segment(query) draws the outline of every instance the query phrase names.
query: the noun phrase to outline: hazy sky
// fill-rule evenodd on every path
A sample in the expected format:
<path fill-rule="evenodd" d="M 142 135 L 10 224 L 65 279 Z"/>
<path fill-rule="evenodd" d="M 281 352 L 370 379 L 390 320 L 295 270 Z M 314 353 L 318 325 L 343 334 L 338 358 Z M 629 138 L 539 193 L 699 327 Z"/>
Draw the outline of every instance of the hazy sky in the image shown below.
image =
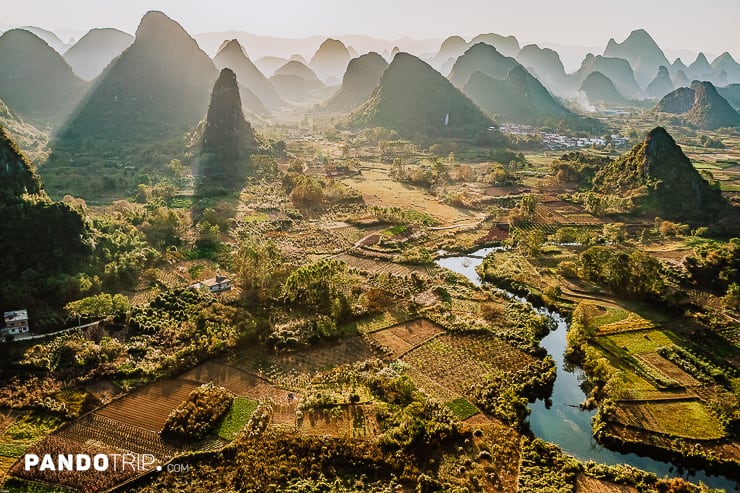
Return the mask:
<path fill-rule="evenodd" d="M 124 0 L 3 0 L 1 23 L 12 25 L 35 25 L 52 29 L 67 28 L 85 31 L 93 27 L 115 27 L 133 34 L 142 15 L 148 10 L 161 10 L 193 33 L 212 31 L 241 30 L 259 34 L 292 37 L 315 35 L 365 34 L 390 39 L 406 36 L 417 38 L 443 38 L 454 33 L 467 37 L 484 32 L 515 35 L 520 41 L 547 41 L 559 44 L 604 47 L 611 36 L 620 42 L 635 28 L 645 28 L 663 48 L 705 51 L 716 54 L 727 51 L 740 58 L 740 0 L 591 0 L 508 0 L 313 0 Z"/>

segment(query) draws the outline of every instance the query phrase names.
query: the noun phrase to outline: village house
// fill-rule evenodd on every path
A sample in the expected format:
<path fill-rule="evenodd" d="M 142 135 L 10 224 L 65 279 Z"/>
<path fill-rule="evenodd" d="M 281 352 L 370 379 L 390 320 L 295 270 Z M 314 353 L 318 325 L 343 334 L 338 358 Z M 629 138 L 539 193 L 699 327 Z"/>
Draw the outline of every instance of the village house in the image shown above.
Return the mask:
<path fill-rule="evenodd" d="M 4 314 L 4 327 L 0 331 L 0 335 L 15 335 L 28 333 L 30 330 L 28 320 L 28 315 L 27 310 L 23 309 L 21 310 L 17 310 L 6 312 Z"/>
<path fill-rule="evenodd" d="M 208 289 L 211 293 L 220 293 L 226 291 L 232 290 L 232 280 L 224 276 L 216 275 L 216 277 L 195 283 L 189 286 L 189 288 L 195 290 L 199 290 L 204 287 Z"/>

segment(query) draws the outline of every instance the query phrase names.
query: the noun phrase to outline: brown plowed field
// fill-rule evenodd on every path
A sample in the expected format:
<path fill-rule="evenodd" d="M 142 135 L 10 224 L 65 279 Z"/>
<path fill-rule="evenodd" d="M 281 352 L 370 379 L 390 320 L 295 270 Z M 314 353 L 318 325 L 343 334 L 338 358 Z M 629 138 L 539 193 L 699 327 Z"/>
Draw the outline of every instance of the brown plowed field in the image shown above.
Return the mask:
<path fill-rule="evenodd" d="M 369 337 L 388 350 L 387 354 L 394 359 L 409 351 L 416 346 L 433 337 L 444 332 L 440 326 L 426 319 L 419 319 L 403 323 L 372 333 Z"/>
<path fill-rule="evenodd" d="M 659 372 L 659 373 L 685 387 L 691 387 L 700 385 L 699 381 L 682 369 L 670 361 L 664 358 L 659 353 L 644 353 L 635 356 Z"/>
<path fill-rule="evenodd" d="M 188 380 L 178 379 L 158 382 L 148 385 L 97 410 L 96 414 L 116 420 L 120 422 L 155 432 L 160 432 L 170 413 L 182 403 L 194 389 L 198 387 L 200 383 Z"/>

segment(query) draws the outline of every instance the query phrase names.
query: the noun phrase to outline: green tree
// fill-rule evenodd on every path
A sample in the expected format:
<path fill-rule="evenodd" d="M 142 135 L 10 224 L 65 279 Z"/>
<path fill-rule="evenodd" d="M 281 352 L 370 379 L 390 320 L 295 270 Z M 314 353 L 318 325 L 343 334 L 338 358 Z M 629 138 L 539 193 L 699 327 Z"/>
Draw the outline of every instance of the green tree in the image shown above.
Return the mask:
<path fill-rule="evenodd" d="M 282 270 L 283 260 L 279 248 L 273 240 L 258 236 L 253 236 L 241 242 L 233 260 L 240 284 L 245 293 L 262 298 L 266 296 L 276 284 L 273 277 Z"/>

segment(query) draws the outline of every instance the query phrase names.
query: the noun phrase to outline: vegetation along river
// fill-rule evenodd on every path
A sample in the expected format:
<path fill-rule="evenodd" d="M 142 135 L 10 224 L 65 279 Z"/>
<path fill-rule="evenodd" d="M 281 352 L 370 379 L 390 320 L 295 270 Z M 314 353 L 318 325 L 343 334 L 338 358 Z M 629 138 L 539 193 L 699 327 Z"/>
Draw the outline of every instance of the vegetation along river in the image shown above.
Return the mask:
<path fill-rule="evenodd" d="M 578 405 L 587 398 L 580 385 L 586 378 L 582 370 L 563 361 L 566 344 L 567 321 L 561 314 L 542 308 L 534 308 L 554 319 L 558 329 L 553 331 L 540 342 L 557 363 L 557 375 L 549 402 L 538 400 L 530 405 L 531 413 L 529 419 L 530 428 L 535 435 L 558 446 L 566 453 L 584 461 L 590 460 L 610 465 L 627 464 L 660 476 L 675 476 L 680 475 L 695 483 L 701 482 L 713 488 L 724 488 L 727 492 L 740 491 L 740 484 L 725 476 L 709 475 L 704 471 L 684 470 L 671 463 L 640 456 L 633 453 L 623 453 L 611 450 L 596 442 L 592 434 L 591 419 L 596 410 L 582 410 Z M 463 256 L 441 257 L 436 264 L 465 276 L 476 285 L 480 285 L 481 281 L 475 269 L 494 248 L 484 248 Z M 530 303 L 520 297 L 507 292 L 508 297 L 524 303 Z"/>

